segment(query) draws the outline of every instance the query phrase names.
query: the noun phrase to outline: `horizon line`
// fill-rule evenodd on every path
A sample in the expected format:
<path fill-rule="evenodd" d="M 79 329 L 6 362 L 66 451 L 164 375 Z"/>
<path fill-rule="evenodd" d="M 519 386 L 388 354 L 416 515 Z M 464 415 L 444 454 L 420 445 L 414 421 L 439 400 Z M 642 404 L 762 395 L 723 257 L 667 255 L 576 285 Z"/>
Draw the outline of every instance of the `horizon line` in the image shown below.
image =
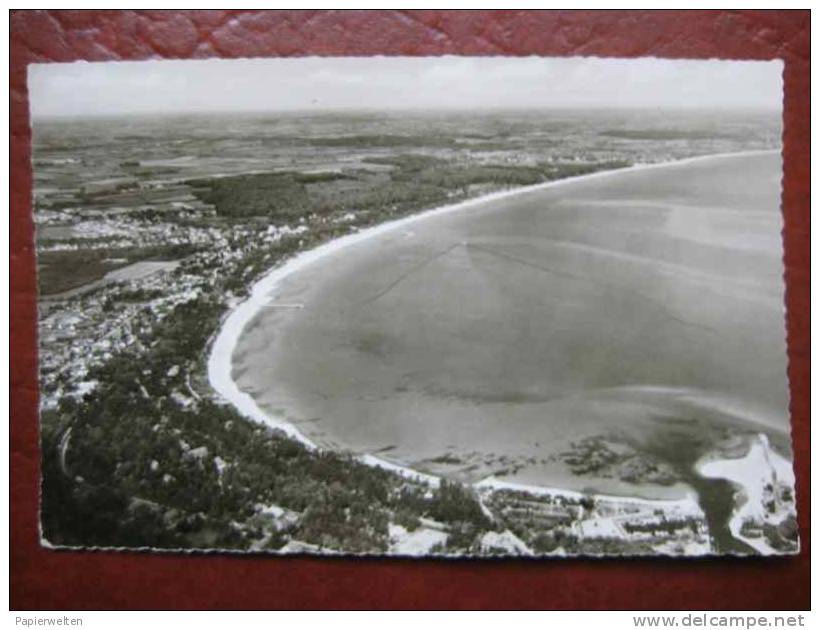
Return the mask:
<path fill-rule="evenodd" d="M 312 107 L 273 109 L 266 109 L 158 110 L 85 113 L 54 113 L 34 115 L 30 112 L 30 121 L 97 119 L 131 117 L 159 117 L 233 115 L 237 116 L 260 115 L 288 115 L 375 114 L 383 116 L 409 114 L 479 114 L 505 113 L 514 114 L 564 112 L 605 112 L 665 111 L 685 113 L 699 112 L 708 113 L 730 113 L 735 112 L 765 114 L 782 114 L 782 107 L 710 105 L 706 106 L 690 105 L 620 105 L 614 106 L 585 104 L 580 105 L 510 106 L 497 107 L 489 106 L 438 107 L 398 107 L 394 108 L 346 107 Z"/>

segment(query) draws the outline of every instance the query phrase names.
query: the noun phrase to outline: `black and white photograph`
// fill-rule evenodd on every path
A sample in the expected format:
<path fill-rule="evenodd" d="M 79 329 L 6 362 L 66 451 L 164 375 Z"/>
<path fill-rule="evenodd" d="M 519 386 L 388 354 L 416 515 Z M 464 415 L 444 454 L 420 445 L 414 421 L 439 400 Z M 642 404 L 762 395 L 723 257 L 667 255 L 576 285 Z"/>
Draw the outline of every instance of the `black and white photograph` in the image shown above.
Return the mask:
<path fill-rule="evenodd" d="M 787 372 L 781 201 L 782 61 L 443 56 L 439 57 L 326 57 L 51 63 L 28 66 L 37 257 L 41 471 L 40 544 L 53 548 L 360 556 L 489 557 L 791 555 L 799 552 Z"/>

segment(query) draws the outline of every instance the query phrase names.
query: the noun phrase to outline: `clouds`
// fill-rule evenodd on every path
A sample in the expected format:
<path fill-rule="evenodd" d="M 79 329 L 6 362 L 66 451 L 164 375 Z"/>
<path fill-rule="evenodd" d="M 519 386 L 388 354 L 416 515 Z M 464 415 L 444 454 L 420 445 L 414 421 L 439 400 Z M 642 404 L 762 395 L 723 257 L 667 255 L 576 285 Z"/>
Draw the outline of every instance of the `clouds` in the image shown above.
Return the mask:
<path fill-rule="evenodd" d="M 282 59 L 213 60 L 35 64 L 29 68 L 30 99 L 33 117 L 169 112 L 174 113 L 221 111 L 272 111 L 314 109 L 462 109 L 588 107 L 683 107 L 780 109 L 782 100 L 782 62 L 753 62 L 689 60 L 509 57 L 447 57 L 286 58 Z"/>

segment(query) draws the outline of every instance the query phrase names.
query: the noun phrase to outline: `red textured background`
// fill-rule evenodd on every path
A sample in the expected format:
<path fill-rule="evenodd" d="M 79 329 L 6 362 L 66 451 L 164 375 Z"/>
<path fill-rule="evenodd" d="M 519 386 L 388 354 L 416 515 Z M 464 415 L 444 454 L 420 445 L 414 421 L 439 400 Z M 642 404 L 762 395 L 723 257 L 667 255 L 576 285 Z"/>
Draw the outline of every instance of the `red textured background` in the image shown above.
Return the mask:
<path fill-rule="evenodd" d="M 203 608 L 358 608 L 805 609 L 809 607 L 810 568 L 809 445 L 810 379 L 810 270 L 809 11 L 567 12 L 485 11 L 247 11 L 20 11 L 11 15 L 11 257 L 11 606 L 16 609 Z M 29 62 L 204 57 L 298 56 L 305 55 L 552 55 L 643 56 L 785 60 L 784 196 L 789 365 L 802 553 L 791 559 L 467 561 L 354 560 L 244 556 L 51 551 L 39 548 L 37 532 L 38 468 L 37 431 L 36 308 L 26 67 Z"/>

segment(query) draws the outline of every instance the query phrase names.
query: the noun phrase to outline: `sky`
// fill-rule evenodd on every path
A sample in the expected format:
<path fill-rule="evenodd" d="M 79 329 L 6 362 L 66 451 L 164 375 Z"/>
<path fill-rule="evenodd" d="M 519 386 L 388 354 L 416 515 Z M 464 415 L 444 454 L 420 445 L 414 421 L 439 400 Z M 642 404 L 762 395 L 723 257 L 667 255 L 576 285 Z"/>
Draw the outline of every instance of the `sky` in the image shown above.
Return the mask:
<path fill-rule="evenodd" d="M 404 110 L 409 109 L 442 109 L 559 108 L 563 107 L 740 108 L 780 110 L 782 101 L 782 62 L 690 60 L 515 57 L 364 57 L 251 59 L 237 60 L 181 60 L 130 62 L 90 62 L 35 64 L 28 67 L 32 117 L 165 113 L 236 112 L 350 109 Z"/>

